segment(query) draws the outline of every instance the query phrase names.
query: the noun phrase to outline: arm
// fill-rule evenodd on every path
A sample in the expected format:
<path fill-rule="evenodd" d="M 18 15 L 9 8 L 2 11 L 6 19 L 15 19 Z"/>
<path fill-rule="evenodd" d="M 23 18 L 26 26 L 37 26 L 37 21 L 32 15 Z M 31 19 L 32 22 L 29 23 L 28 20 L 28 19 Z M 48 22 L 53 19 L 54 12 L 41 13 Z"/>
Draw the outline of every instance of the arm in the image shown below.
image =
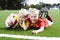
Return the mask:
<path fill-rule="evenodd" d="M 22 26 L 23 24 L 23 29 L 26 30 L 27 30 L 28 27 L 26 26 L 24 20 L 23 22 Z"/>
<path fill-rule="evenodd" d="M 44 26 L 41 26 L 41 28 L 37 30 L 33 30 L 32 33 L 36 34 L 40 32 L 44 31 Z"/>
<path fill-rule="evenodd" d="M 39 20 L 37 25 L 36 23 L 36 28 L 40 28 L 37 30 L 33 30 L 32 33 L 38 33 L 44 31 L 44 22 L 42 21 L 39 22 Z"/>
<path fill-rule="evenodd" d="M 41 28 L 35 31 L 38 33 L 44 31 L 44 26 L 41 26 Z"/>

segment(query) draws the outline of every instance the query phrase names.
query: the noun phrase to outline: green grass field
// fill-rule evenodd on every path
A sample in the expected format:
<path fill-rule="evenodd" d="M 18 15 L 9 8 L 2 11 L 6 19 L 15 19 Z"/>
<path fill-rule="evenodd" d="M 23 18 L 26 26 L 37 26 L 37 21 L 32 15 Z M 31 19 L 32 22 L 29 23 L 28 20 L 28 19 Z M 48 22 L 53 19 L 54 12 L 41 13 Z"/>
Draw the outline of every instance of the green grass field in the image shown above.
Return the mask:
<path fill-rule="evenodd" d="M 19 39 L 15 38 L 17 39 L 13 38 L 12 38 L 0 37 L 0 40 L 30 40 L 28 39 Z"/>
<path fill-rule="evenodd" d="M 60 15 L 60 10 L 49 10 L 49 14 L 52 18 L 54 23 L 53 24 L 53 25 L 48 28 L 44 31 L 40 33 L 36 34 L 32 34 L 32 30 L 30 30 L 24 31 L 19 28 L 15 29 L 9 29 L 11 30 L 7 29 L 6 30 L 5 21 L 7 17 L 10 13 L 18 13 L 18 10 L 7 10 L 9 11 L 4 10 L 0 10 L 0 34 L 9 34 L 22 35 L 33 36 L 37 36 L 50 37 L 60 37 L 60 17 L 59 19 Z"/>

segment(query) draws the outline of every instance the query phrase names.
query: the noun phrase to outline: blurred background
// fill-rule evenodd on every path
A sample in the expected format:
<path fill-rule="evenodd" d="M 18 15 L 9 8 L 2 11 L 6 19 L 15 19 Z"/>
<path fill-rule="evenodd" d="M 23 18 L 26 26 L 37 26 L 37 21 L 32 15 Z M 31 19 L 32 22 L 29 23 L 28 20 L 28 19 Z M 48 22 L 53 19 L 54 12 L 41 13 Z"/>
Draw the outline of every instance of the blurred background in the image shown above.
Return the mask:
<path fill-rule="evenodd" d="M 26 8 L 27 9 L 31 7 L 34 8 L 41 9 L 43 7 L 47 7 L 49 9 L 60 9 L 60 2 L 58 0 L 58 3 L 52 3 L 53 1 L 50 3 L 49 4 L 50 1 L 47 3 L 40 0 L 39 1 L 37 0 L 38 1 L 34 0 L 0 0 L 0 10 L 18 10 L 22 8 Z"/>

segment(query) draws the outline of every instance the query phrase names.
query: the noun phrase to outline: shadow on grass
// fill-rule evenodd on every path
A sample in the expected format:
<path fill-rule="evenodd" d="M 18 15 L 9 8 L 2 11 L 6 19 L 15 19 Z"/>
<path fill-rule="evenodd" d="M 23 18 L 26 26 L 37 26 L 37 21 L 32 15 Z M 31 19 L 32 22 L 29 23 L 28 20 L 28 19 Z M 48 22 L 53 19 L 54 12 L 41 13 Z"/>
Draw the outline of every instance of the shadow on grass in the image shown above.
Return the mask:
<path fill-rule="evenodd" d="M 10 29 L 3 27 L 5 28 L 0 28 L 0 31 L 24 31 L 22 28 L 18 27 Z M 29 29 L 30 30 L 25 30 L 27 31 L 31 30 Z"/>
<path fill-rule="evenodd" d="M 18 26 L 15 28 L 8 29 L 7 27 L 1 27 L 0 30 L 3 31 L 23 31 L 25 30 L 22 30 L 24 29 L 19 26 Z M 26 30 L 25 31 L 33 30 L 37 30 L 34 28 L 29 28 Z"/>

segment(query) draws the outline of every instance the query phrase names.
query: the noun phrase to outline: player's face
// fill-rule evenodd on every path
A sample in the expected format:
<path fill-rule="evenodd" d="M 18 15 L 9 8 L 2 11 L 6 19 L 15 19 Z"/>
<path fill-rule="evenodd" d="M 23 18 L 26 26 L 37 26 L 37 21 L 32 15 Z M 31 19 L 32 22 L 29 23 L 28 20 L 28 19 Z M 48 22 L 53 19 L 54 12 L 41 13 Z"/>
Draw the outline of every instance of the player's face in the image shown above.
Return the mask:
<path fill-rule="evenodd" d="M 34 14 L 30 15 L 30 18 L 33 23 L 35 23 L 38 19 L 38 15 Z"/>

